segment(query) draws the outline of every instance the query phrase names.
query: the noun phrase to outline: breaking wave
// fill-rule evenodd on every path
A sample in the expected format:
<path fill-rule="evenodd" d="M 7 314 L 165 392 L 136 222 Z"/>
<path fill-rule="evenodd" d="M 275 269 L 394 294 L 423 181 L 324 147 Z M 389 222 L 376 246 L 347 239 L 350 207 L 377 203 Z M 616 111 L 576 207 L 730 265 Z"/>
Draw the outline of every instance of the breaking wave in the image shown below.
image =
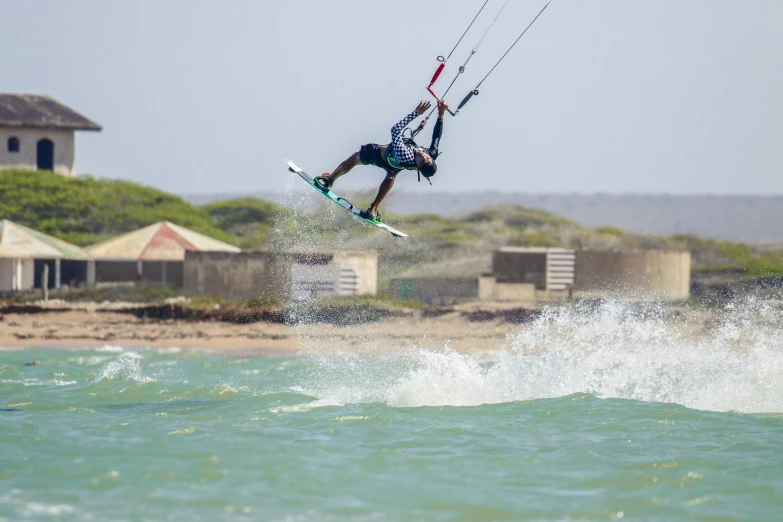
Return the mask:
<path fill-rule="evenodd" d="M 122 352 L 117 358 L 107 363 L 103 368 L 97 380 L 127 380 L 139 382 L 150 382 L 152 379 L 143 375 L 141 363 L 143 357 L 139 353 L 133 352 Z"/>
<path fill-rule="evenodd" d="M 783 317 L 779 306 L 749 301 L 717 312 L 679 316 L 667 313 L 662 306 L 653 305 L 642 308 L 618 303 L 608 303 L 595 307 L 576 306 L 548 309 L 537 319 L 509 338 L 507 346 L 491 355 L 488 360 L 452 351 L 422 351 L 393 363 L 346 357 L 317 358 L 311 381 L 301 388 L 318 399 L 313 406 L 365 402 L 381 402 L 400 407 L 452 405 L 467 406 L 560 397 L 576 393 L 586 393 L 601 398 L 618 398 L 680 404 L 693 409 L 753 413 L 783 412 Z"/>

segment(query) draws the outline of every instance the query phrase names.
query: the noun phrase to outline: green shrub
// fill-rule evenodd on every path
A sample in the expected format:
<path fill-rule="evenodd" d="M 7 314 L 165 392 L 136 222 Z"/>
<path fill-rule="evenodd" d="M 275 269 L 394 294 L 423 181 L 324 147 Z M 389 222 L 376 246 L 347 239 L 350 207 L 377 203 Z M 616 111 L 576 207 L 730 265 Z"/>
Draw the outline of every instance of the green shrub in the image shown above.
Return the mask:
<path fill-rule="evenodd" d="M 71 178 L 45 171 L 8 170 L 0 172 L 0 218 L 7 219 L 78 245 L 86 245 L 165 220 L 229 243 L 236 243 L 231 236 L 213 224 L 207 212 L 186 202 L 181 198 L 156 189 L 125 181 L 97 179 L 89 176 Z"/>
<path fill-rule="evenodd" d="M 257 249 L 262 247 L 267 243 L 269 234 L 274 226 L 275 220 L 280 212 L 279 207 L 273 203 L 257 198 L 242 198 L 232 200 L 220 201 L 207 204 L 200 207 L 209 215 L 214 225 L 223 231 L 237 238 L 237 246 L 248 249 Z"/>
<path fill-rule="evenodd" d="M 602 226 L 604 227 L 599 227 L 594 230 L 601 234 L 612 236 L 620 238 L 624 237 L 628 234 L 621 229 L 611 226 Z"/>

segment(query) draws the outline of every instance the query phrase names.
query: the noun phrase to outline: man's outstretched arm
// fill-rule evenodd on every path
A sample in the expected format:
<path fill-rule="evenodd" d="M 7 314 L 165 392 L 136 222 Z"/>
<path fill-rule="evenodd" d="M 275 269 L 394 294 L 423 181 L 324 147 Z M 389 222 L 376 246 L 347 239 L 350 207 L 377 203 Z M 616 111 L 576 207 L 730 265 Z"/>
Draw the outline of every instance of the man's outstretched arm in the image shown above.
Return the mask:
<path fill-rule="evenodd" d="M 394 141 L 400 137 L 405 127 L 419 115 L 423 114 L 432 104 L 428 101 L 421 101 L 414 111 L 409 114 L 399 122 L 392 127 L 391 132 L 392 141 Z"/>
<path fill-rule="evenodd" d="M 448 107 L 448 106 L 442 99 L 438 104 L 438 118 L 433 130 L 432 141 L 429 152 L 433 159 L 436 159 L 438 155 L 438 150 L 440 139 L 442 135 L 444 114 Z"/>

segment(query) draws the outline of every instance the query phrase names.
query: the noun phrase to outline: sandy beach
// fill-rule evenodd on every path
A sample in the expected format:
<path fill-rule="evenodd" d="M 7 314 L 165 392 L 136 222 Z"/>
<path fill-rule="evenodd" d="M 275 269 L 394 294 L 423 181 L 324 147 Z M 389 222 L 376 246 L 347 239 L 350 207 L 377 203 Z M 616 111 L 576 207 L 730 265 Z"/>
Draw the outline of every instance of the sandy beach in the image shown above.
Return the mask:
<path fill-rule="evenodd" d="M 318 323 L 294 326 L 264 321 L 241 324 L 215 321 L 160 320 L 141 318 L 122 311 L 81 309 L 65 309 L 35 313 L 4 313 L 0 322 L 0 347 L 63 347 L 115 345 L 145 347 L 166 347 L 195 348 L 271 354 L 292 354 L 312 350 L 324 352 L 371 350 L 418 348 L 440 349 L 446 347 L 462 351 L 497 349 L 505 344 L 507 335 L 519 330 L 520 325 L 501 318 L 474 320 L 467 319 L 464 310 L 456 310 L 432 317 L 425 317 L 422 311 L 411 312 L 402 317 L 392 317 L 373 322 L 347 326 Z"/>

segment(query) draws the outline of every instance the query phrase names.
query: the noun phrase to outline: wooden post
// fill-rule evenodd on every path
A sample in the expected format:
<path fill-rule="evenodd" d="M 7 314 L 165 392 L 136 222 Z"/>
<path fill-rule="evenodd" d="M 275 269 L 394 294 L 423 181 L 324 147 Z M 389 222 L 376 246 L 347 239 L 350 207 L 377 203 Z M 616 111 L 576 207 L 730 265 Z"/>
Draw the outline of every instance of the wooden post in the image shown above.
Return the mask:
<path fill-rule="evenodd" d="M 55 282 L 54 287 L 58 290 L 61 286 L 61 261 L 58 257 L 56 260 L 55 258 Z"/>
<path fill-rule="evenodd" d="M 48 300 L 48 286 L 49 268 L 48 264 L 44 264 L 44 266 L 41 278 L 42 296 L 43 299 L 46 303 Z"/>

